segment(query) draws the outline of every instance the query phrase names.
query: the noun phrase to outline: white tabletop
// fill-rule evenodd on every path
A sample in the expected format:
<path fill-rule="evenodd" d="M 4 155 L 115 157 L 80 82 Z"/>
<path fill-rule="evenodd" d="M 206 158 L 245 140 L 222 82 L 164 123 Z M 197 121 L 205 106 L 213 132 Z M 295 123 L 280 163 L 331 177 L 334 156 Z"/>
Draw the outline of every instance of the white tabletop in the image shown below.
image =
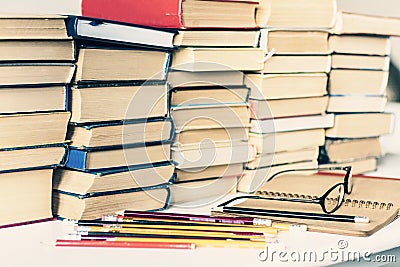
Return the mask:
<path fill-rule="evenodd" d="M 254 249 L 210 248 L 201 248 L 186 251 L 151 249 L 121 249 L 99 248 L 65 248 L 55 247 L 48 244 L 58 238 L 64 237 L 71 229 L 71 225 L 57 221 L 49 222 L 0 230 L 0 237 L 1 265 L 9 267 L 14 266 L 75 266 L 172 266 L 176 267 L 183 266 L 247 266 L 289 266 L 295 263 L 289 258 L 289 254 L 280 258 L 276 254 L 272 264 L 259 259 L 260 250 Z M 362 254 L 382 251 L 400 246 L 400 220 L 398 220 L 371 236 L 365 238 L 334 235 L 308 232 L 302 233 L 292 233 L 284 232 L 279 234 L 278 240 L 285 245 L 286 251 L 296 257 L 297 254 L 311 252 L 318 256 L 317 260 L 298 262 L 296 266 L 320 266 L 338 262 L 343 258 L 342 251 Z M 396 129 L 395 134 L 381 138 L 388 155 L 379 161 L 379 171 L 373 174 L 395 177 L 400 177 L 400 132 Z M 199 207 L 189 211 L 193 213 L 205 214 L 209 213 L 209 208 L 216 203 L 209 203 L 212 205 Z M 400 120 L 400 104 L 390 103 L 387 110 L 398 112 L 397 120 Z M 170 212 L 188 212 L 188 210 L 180 208 L 171 208 Z M 347 248 L 339 249 L 344 244 Z M 319 261 L 325 256 L 324 262 Z"/>

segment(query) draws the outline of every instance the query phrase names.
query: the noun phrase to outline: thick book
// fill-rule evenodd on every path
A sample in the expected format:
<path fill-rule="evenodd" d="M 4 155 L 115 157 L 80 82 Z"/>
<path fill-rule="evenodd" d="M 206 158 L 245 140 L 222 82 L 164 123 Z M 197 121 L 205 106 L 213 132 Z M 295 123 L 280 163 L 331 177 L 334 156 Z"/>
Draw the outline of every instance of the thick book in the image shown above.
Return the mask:
<path fill-rule="evenodd" d="M 261 120 L 252 120 L 251 124 L 250 133 L 265 134 L 284 132 L 305 130 L 310 129 L 318 129 L 329 128 L 333 127 L 335 118 L 333 114 L 327 114 L 325 115 L 320 115 L 300 116 L 296 117 L 280 118 Z"/>
<path fill-rule="evenodd" d="M 13 63 L 6 63 L 0 65 L 0 86 L 20 86 L 33 85 L 37 86 L 44 85 L 64 85 L 70 83 L 72 79 L 75 72 L 75 65 L 71 63 L 21 63 L 15 62 Z"/>
<path fill-rule="evenodd" d="M 254 192 L 264 185 L 267 180 L 275 174 L 285 170 L 298 169 L 313 169 L 318 167 L 318 160 L 309 161 L 278 165 L 269 166 L 252 170 L 245 170 L 243 176 L 239 180 L 237 189 L 239 192 L 250 193 Z"/>
<path fill-rule="evenodd" d="M 271 11 L 267 26 L 273 28 L 287 28 L 294 29 L 292 28 L 307 29 L 314 28 L 327 29 L 332 28 L 335 24 L 337 13 L 337 5 L 336 0 L 269 0 Z"/>
<path fill-rule="evenodd" d="M 76 193 L 54 190 L 52 200 L 53 213 L 59 217 L 67 219 L 78 220 L 89 220 L 100 219 L 103 215 L 114 214 L 118 211 L 126 210 L 151 211 L 162 210 L 168 207 L 170 198 L 170 190 L 168 185 L 160 185 L 144 188 L 134 188 L 123 190 L 98 192 L 81 195 Z"/>
<path fill-rule="evenodd" d="M 260 32 L 255 30 L 223 30 L 219 29 L 213 30 L 207 29 L 205 30 L 179 30 L 177 34 L 174 39 L 174 45 L 178 46 L 187 47 L 258 47 Z"/>
<path fill-rule="evenodd" d="M 70 17 L 68 20 L 68 31 L 69 35 L 77 39 L 89 40 L 114 43 L 120 43 L 126 45 L 145 46 L 145 47 L 173 49 L 174 47 L 174 37 L 177 31 L 156 29 L 137 25 L 107 21 L 96 19 L 80 17 Z"/>
<path fill-rule="evenodd" d="M 174 131 L 172 119 L 168 118 L 155 118 L 153 119 L 127 120 L 125 121 L 113 121 L 96 123 L 76 124 L 70 124 L 68 129 L 67 138 L 70 142 L 70 146 L 81 148 L 102 147 L 126 144 L 143 143 L 172 140 Z"/>
<path fill-rule="evenodd" d="M 399 213 L 399 196 L 397 193 L 399 189 L 399 180 L 382 177 L 358 176 L 353 176 L 353 188 L 351 194 L 345 196 L 344 202 L 334 215 L 365 216 L 369 218 L 369 223 L 360 223 L 316 220 L 267 216 L 270 219 L 284 221 L 294 223 L 302 223 L 307 225 L 308 231 L 364 237 L 371 235 L 396 219 Z M 264 186 L 257 190 L 256 195 L 271 197 L 279 195 L 296 195 L 307 198 L 313 198 L 313 196 L 322 196 L 329 188 L 338 183 L 343 181 L 343 175 L 321 173 L 313 175 L 290 174 L 286 173 L 266 183 Z M 307 203 L 297 203 L 258 199 L 260 200 L 249 200 L 235 206 L 241 207 L 300 212 L 309 212 L 319 214 L 323 213 L 320 206 Z"/>
<path fill-rule="evenodd" d="M 188 181 L 174 184 L 170 186 L 171 190 L 171 205 L 179 207 L 192 207 L 190 202 L 195 202 L 199 205 L 213 202 L 218 201 L 229 194 L 234 194 L 236 191 L 237 177 L 222 177 L 220 178 L 215 178 L 192 181 Z"/>
<path fill-rule="evenodd" d="M 70 62 L 75 60 L 74 40 L 70 39 L 40 40 L 0 40 L 0 61 L 25 61 L 23 62 L 30 61 L 37 62 L 50 61 L 61 62 L 65 61 Z"/>
<path fill-rule="evenodd" d="M 170 102 L 171 106 L 187 106 L 208 105 L 241 104 L 248 102 L 250 91 L 249 87 L 243 86 L 238 87 L 228 86 L 209 86 L 205 87 L 184 87 L 176 88 L 171 91 L 171 100 Z"/>
<path fill-rule="evenodd" d="M 378 161 L 376 157 L 371 157 L 369 158 L 358 159 L 347 161 L 348 162 L 332 163 L 321 163 L 320 162 L 319 167 L 324 168 L 336 167 L 351 166 L 352 168 L 352 173 L 355 174 L 363 174 L 376 171 L 378 166 Z"/>
<path fill-rule="evenodd" d="M 210 178 L 233 177 L 238 177 L 242 176 L 243 172 L 243 166 L 242 162 L 237 164 L 232 164 L 222 165 L 210 166 L 206 168 L 202 167 L 198 168 L 191 168 L 183 170 L 179 169 L 175 169 L 176 177 L 175 182 L 183 182 L 188 181 L 201 180 Z"/>
<path fill-rule="evenodd" d="M 333 69 L 330 74 L 329 87 L 329 93 L 335 95 L 355 94 L 384 95 L 388 82 L 389 76 L 389 71 L 368 70 L 340 69 Z"/>
<path fill-rule="evenodd" d="M 275 55 L 275 54 L 265 62 L 264 67 L 261 73 L 266 74 L 284 74 L 307 73 L 329 73 L 331 69 L 331 55 Z"/>
<path fill-rule="evenodd" d="M 389 37 L 382 36 L 360 35 L 349 35 L 331 35 L 329 38 L 329 44 L 332 51 L 336 53 L 349 54 L 369 55 L 386 56 L 390 54 L 391 50 L 391 42 Z"/>
<path fill-rule="evenodd" d="M 79 47 L 79 53 L 77 61 L 77 70 L 74 79 L 75 83 L 110 81 L 132 81 L 161 80 L 165 80 L 170 57 L 169 52 L 155 50 L 135 49 L 131 47 L 121 46 L 101 46 L 83 45 Z"/>
<path fill-rule="evenodd" d="M 390 56 L 382 56 L 360 55 L 336 54 L 332 54 L 332 69 L 349 69 L 372 70 L 376 70 L 389 71 L 390 63 Z"/>
<path fill-rule="evenodd" d="M 385 112 L 385 107 L 387 103 L 387 96 L 361 95 L 333 95 L 329 97 L 329 101 L 328 105 L 327 112 L 342 113 L 350 113 L 363 112 L 361 113 L 370 112 Z"/>
<path fill-rule="evenodd" d="M 0 198 L 3 203 L 0 213 L 0 227 L 16 225 L 20 225 L 27 223 L 44 220 L 53 217 L 51 207 L 51 188 L 53 169 L 41 169 L 24 171 L 0 173 L 0 186 L 1 196 Z"/>
<path fill-rule="evenodd" d="M 260 120 L 286 117 L 290 117 L 312 115 L 321 114 L 325 113 L 328 103 L 329 97 L 325 96 L 320 97 L 291 98 L 285 99 L 263 100 L 250 99 L 249 104 L 250 104 L 251 118 Z"/>
<path fill-rule="evenodd" d="M 249 128 L 237 127 L 230 128 L 229 126 L 225 128 L 203 129 L 198 129 L 185 131 L 176 133 L 174 137 L 174 141 L 173 145 L 178 147 L 180 146 L 184 146 L 198 144 L 205 141 L 205 138 L 217 144 L 217 143 L 229 141 L 248 141 L 249 137 Z"/>
<path fill-rule="evenodd" d="M 173 53 L 171 65 L 171 69 L 185 71 L 231 71 L 235 70 L 240 71 L 259 71 L 263 69 L 264 65 L 264 59 L 265 55 L 263 50 L 259 48 L 238 48 L 234 47 L 232 48 L 192 47 L 185 48 L 181 48 Z"/>
<path fill-rule="evenodd" d="M 121 167 L 142 166 L 140 167 L 149 166 L 155 163 L 170 161 L 170 142 L 153 142 L 151 143 L 143 143 L 120 146 L 104 147 L 90 148 L 80 149 L 72 147 L 69 147 L 65 162 L 65 167 L 73 169 L 92 172 Z"/>
<path fill-rule="evenodd" d="M 263 29 L 261 30 L 260 43 L 260 47 L 267 53 L 274 49 L 275 54 L 286 55 L 292 55 L 290 54 L 299 55 L 327 55 L 331 53 L 328 40 L 329 35 L 328 31 L 295 30 L 294 30 Z"/>
<path fill-rule="evenodd" d="M 210 141 L 210 143 L 205 142 L 195 145 L 188 146 L 172 147 L 171 152 L 171 158 L 178 169 L 189 169 L 213 166 L 220 165 L 235 164 L 248 162 L 254 159 L 256 154 L 255 148 L 246 141 L 235 141 L 216 143 Z"/>
<path fill-rule="evenodd" d="M 293 131 L 286 132 L 282 132 L 267 134 L 249 133 L 249 142 L 256 146 L 257 152 L 259 154 L 268 154 L 277 152 L 281 152 L 295 150 L 300 150 L 312 147 L 318 147 L 323 145 L 325 141 L 325 129 L 311 129 L 307 130 Z"/>
<path fill-rule="evenodd" d="M 314 161 L 318 159 L 319 151 L 319 147 L 311 147 L 305 149 L 299 150 L 295 150 L 285 151 L 267 154 L 260 154 L 256 156 L 255 160 L 251 161 L 245 165 L 247 169 L 253 170 L 258 168 L 262 168 L 276 165 L 289 164 L 300 162 Z"/>
<path fill-rule="evenodd" d="M 328 77 L 326 73 L 290 73 L 286 74 L 247 74 L 245 78 L 245 84 L 252 89 L 250 96 L 253 99 L 261 99 L 259 100 L 267 99 L 271 100 L 272 99 L 297 98 L 304 97 L 312 97 L 323 96 L 327 94 Z"/>
<path fill-rule="evenodd" d="M 202 129 L 229 128 L 234 128 L 238 127 L 247 128 L 250 126 L 250 114 L 248 104 L 236 104 L 234 105 L 218 105 L 220 106 L 213 105 L 191 106 L 179 107 L 181 106 L 173 107 L 171 109 L 171 116 L 175 125 L 175 131 L 179 133 L 184 131 Z"/>
<path fill-rule="evenodd" d="M 394 18 L 388 17 L 367 15 L 340 11 L 338 12 L 337 21 L 334 29 L 334 33 L 341 34 L 366 34 L 388 36 L 400 36 L 400 18 Z"/>
<path fill-rule="evenodd" d="M 170 84 L 172 88 L 181 87 L 186 87 L 209 86 L 243 86 L 244 75 L 242 72 L 234 71 L 221 71 L 211 72 L 207 71 L 199 72 L 177 71 L 169 70 L 167 80 Z"/>
<path fill-rule="evenodd" d="M 70 112 L 52 112 L 50 113 L 36 113 L 22 114 L 0 115 L 0 148 L 6 148 L 30 146 L 49 144 L 64 143 L 66 135 L 68 122 L 70 117 Z"/>
<path fill-rule="evenodd" d="M 320 163 L 342 163 L 346 164 L 346 162 L 374 157 L 375 158 L 383 156 L 384 153 L 381 146 L 380 137 L 374 137 L 372 138 L 348 139 L 341 139 L 337 140 L 333 139 L 327 139 L 325 145 L 321 146 L 319 159 Z"/>
<path fill-rule="evenodd" d="M 83 0 L 81 7 L 82 16 L 87 17 L 103 19 L 128 23 L 160 28 L 176 28 L 180 29 L 189 28 L 254 28 L 260 25 L 265 25 L 268 17 L 257 1 L 227 0 L 229 1 L 213 0 L 202 1 L 196 0 L 171 0 L 167 1 L 161 0 L 139 0 L 133 1 L 113 0 Z M 259 8 L 261 13 L 256 14 Z"/>
<path fill-rule="evenodd" d="M 58 166 L 62 163 L 65 153 L 65 144 L 56 144 L 42 145 L 22 147 L 6 148 L 0 149 L 0 172 L 9 172 L 19 170 L 26 170 L 42 168 L 46 167 L 49 168 L 54 168 Z"/>
<path fill-rule="evenodd" d="M 163 184 L 169 184 L 173 182 L 175 178 L 174 171 L 174 165 L 167 163 L 162 163 L 160 164 L 156 164 L 151 167 L 131 169 L 126 167 L 121 168 L 117 168 L 111 171 L 87 172 L 59 168 L 55 170 L 53 177 L 53 189 L 56 190 L 66 192 L 72 192 L 81 195 L 93 194 L 101 192 L 123 190 L 134 188 L 141 188 Z"/>
<path fill-rule="evenodd" d="M 94 84 L 83 86 L 73 86 L 71 92 L 71 111 L 72 113 L 71 122 L 78 123 L 84 123 L 123 120 L 128 120 L 161 117 L 165 117 L 168 112 L 167 104 L 168 100 L 168 85 L 164 82 L 146 83 L 110 83 Z"/>
<path fill-rule="evenodd" d="M 0 17 L 0 40 L 47 40 L 51 39 L 53 40 L 58 39 L 62 40 L 68 38 L 66 26 L 65 22 L 66 16 L 50 15 L 19 15 L 9 13 L 11 14 L 2 14 Z"/>
<path fill-rule="evenodd" d="M 326 130 L 326 136 L 332 138 L 360 138 L 375 137 L 386 134 L 390 134 L 393 130 L 393 114 L 389 113 L 352 113 L 348 114 L 335 114 L 335 120 L 334 127 Z"/>
<path fill-rule="evenodd" d="M 0 114 L 21 113 L 36 112 L 59 111 L 68 111 L 68 86 L 64 85 L 41 85 L 39 86 L 25 86 L 17 87 L 13 86 L 0 88 Z"/>

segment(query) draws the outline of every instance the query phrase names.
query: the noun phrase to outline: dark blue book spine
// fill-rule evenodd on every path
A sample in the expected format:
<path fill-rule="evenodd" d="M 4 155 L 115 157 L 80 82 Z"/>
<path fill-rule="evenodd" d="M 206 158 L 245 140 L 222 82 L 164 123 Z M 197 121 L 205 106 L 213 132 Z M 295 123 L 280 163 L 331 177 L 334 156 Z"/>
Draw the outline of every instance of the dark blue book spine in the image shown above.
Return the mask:
<path fill-rule="evenodd" d="M 68 149 L 67 152 L 65 159 L 65 167 L 71 168 L 74 169 L 79 169 L 84 170 L 86 169 L 87 151 L 74 149 Z"/>

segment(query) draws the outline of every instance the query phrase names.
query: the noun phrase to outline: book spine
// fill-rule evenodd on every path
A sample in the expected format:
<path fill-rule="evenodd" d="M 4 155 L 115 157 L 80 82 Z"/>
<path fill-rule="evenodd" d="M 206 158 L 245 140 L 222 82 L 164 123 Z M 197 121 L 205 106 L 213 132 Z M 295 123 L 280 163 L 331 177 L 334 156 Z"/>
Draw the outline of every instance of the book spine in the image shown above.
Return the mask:
<path fill-rule="evenodd" d="M 79 169 L 84 170 L 86 169 L 86 165 L 87 155 L 88 152 L 83 150 L 73 149 L 69 147 L 66 153 L 64 166 L 68 168 L 75 169 Z"/>
<path fill-rule="evenodd" d="M 82 0 L 82 16 L 120 22 L 160 28 L 183 28 L 184 26 L 182 22 L 182 9 L 181 5 L 182 0 L 137 0 L 133 1 L 119 0 Z"/>

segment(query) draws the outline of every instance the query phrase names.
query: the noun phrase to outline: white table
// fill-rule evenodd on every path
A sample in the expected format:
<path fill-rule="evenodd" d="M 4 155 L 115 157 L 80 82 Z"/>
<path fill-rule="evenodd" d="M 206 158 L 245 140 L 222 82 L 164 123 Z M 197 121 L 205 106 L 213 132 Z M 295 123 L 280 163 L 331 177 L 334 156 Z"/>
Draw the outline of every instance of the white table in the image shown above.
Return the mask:
<path fill-rule="evenodd" d="M 259 250 L 252 249 L 214 248 L 202 248 L 186 251 L 147 249 L 69 248 L 55 247 L 41 243 L 51 242 L 58 238 L 62 238 L 67 232 L 71 230 L 71 226 L 58 221 L 50 222 L 0 230 L 0 236 L 1 266 L 9 267 L 16 266 L 34 266 L 49 267 L 55 265 L 59 267 L 69 266 L 157 266 L 164 267 L 171 266 L 175 267 L 184 266 L 228 266 L 232 267 L 241 266 L 287 266 L 295 265 L 290 261 L 286 263 L 282 262 L 277 258 L 273 263 L 263 262 L 258 259 Z M 321 258 L 324 252 L 341 251 L 338 247 L 339 241 L 348 245 L 345 251 L 358 252 L 379 252 L 400 246 L 400 219 L 371 236 L 366 238 L 351 237 L 308 232 L 304 233 L 280 233 L 278 238 L 280 242 L 284 243 L 289 253 L 316 252 Z M 381 174 L 392 177 L 400 177 L 400 132 L 396 129 L 395 134 L 381 138 L 388 155 L 379 162 L 379 171 L 372 174 Z M 323 262 L 315 262 L 299 263 L 295 266 L 320 266 L 335 263 L 327 256 Z M 397 112 L 397 122 L 400 118 L 400 104 L 388 104 L 388 110 Z M 203 206 L 189 212 L 195 213 L 209 213 L 209 206 Z M 172 208 L 170 212 L 188 212 L 182 208 Z"/>

